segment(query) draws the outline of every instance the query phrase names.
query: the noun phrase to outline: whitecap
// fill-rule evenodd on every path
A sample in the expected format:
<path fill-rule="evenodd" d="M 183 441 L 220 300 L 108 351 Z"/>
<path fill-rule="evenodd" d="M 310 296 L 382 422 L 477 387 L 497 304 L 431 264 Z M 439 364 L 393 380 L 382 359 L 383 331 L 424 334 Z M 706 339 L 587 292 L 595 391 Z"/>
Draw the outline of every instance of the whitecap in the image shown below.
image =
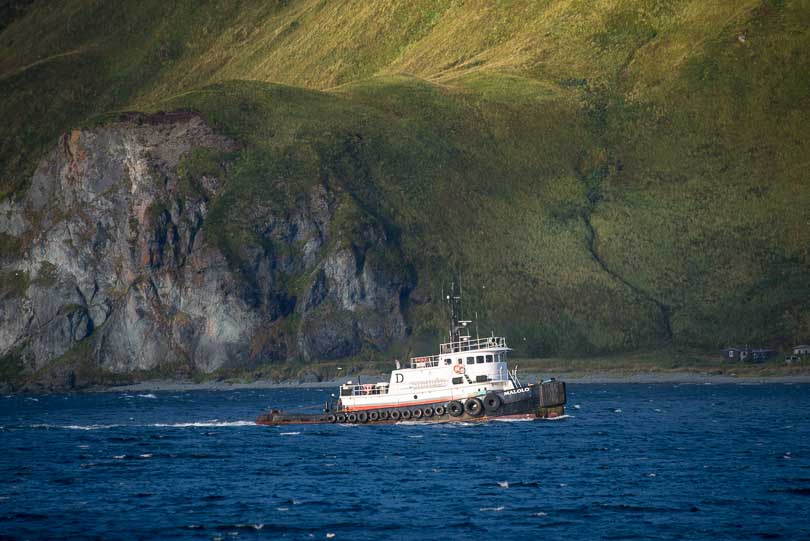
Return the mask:
<path fill-rule="evenodd" d="M 39 399 L 31 397 L 27 397 L 29 398 L 26 398 L 26 400 L 34 401 L 35 402 L 39 402 Z"/>
<path fill-rule="evenodd" d="M 541 517 L 547 516 L 547 513 L 543 512 L 536 512 L 538 513 L 533 513 L 532 516 Z"/>
<path fill-rule="evenodd" d="M 287 511 L 290 509 L 287 507 L 279 507 L 275 509 L 279 511 Z"/>
<path fill-rule="evenodd" d="M 543 420 L 548 421 L 557 421 L 565 419 L 572 418 L 573 416 L 565 414 L 555 417 L 543 418 Z"/>
<path fill-rule="evenodd" d="M 499 487 L 504 488 L 509 488 L 509 484 L 508 481 L 500 481 L 497 483 Z"/>
<path fill-rule="evenodd" d="M 122 459 L 126 458 L 126 455 L 115 455 L 111 458 L 118 459 Z"/>
<path fill-rule="evenodd" d="M 423 435 L 410 435 L 407 437 L 412 438 L 423 438 Z"/>
<path fill-rule="evenodd" d="M 656 474 L 654 473 L 648 473 L 647 476 L 652 478 L 656 477 Z"/>
<path fill-rule="evenodd" d="M 137 396 L 142 398 L 155 399 L 158 397 L 152 393 L 148 393 L 146 394 L 138 394 Z"/>
<path fill-rule="evenodd" d="M 572 408 L 577 409 L 581 409 L 581 406 L 578 404 L 576 404 L 572 406 L 574 407 Z"/>
<path fill-rule="evenodd" d="M 86 430 L 84 431 L 94 430 L 114 428 L 120 425 L 111 424 L 109 425 L 72 425 L 56 426 L 56 428 L 61 428 L 73 430 Z M 49 428 L 51 427 L 47 425 L 42 425 Z"/>
<path fill-rule="evenodd" d="M 493 421 L 500 422 L 528 422 L 533 421 L 536 419 L 534 418 L 520 418 L 516 419 L 510 418 L 494 418 Z"/>
<path fill-rule="evenodd" d="M 506 507 L 502 506 L 498 506 L 500 507 L 494 507 L 480 508 L 479 511 L 484 512 L 498 512 L 502 511 Z"/>
<path fill-rule="evenodd" d="M 153 427 L 172 428 L 206 427 L 228 427 L 251 426 L 258 426 L 252 421 L 219 421 L 215 419 L 214 420 L 174 423 L 157 423 L 149 425 Z"/>
<path fill-rule="evenodd" d="M 300 432 L 281 432 L 280 435 L 285 436 L 295 435 L 299 435 L 302 433 Z"/>
<path fill-rule="evenodd" d="M 617 408 L 612 411 L 615 413 L 622 413 L 622 409 L 618 408 Z"/>
<path fill-rule="evenodd" d="M 331 532 L 327 532 L 329 533 L 326 533 L 326 538 L 329 539 L 336 537 L 335 536 L 335 534 Z"/>
<path fill-rule="evenodd" d="M 153 457 L 153 454 L 149 453 L 144 453 L 146 454 L 140 454 L 139 456 L 142 458 L 149 458 Z"/>

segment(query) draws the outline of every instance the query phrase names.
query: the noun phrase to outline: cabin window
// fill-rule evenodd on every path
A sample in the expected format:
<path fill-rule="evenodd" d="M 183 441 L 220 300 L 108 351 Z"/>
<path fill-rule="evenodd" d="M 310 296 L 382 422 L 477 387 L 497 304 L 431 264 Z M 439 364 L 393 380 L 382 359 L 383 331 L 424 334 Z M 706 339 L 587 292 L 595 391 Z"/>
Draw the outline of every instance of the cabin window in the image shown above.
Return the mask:
<path fill-rule="evenodd" d="M 467 365 L 474 364 L 474 357 L 467 357 Z"/>
<path fill-rule="evenodd" d="M 486 358 L 486 362 L 488 363 L 492 363 L 493 361 L 493 355 L 487 355 Z"/>
<path fill-rule="evenodd" d="M 448 365 L 452 364 L 452 359 L 448 359 L 450 358 L 446 359 L 445 360 L 445 364 Z"/>
<path fill-rule="evenodd" d="M 484 363 L 484 356 L 477 356 L 476 359 L 477 364 L 481 364 Z"/>
<path fill-rule="evenodd" d="M 476 382 L 484 382 L 488 381 L 488 377 L 485 375 L 478 375 L 476 378 Z"/>
<path fill-rule="evenodd" d="M 458 360 L 457 358 L 457 364 L 463 364 L 463 359 L 459 358 Z"/>
<path fill-rule="evenodd" d="M 463 378 L 461 377 L 454 377 L 456 378 L 452 378 L 452 383 L 455 384 L 462 384 L 463 382 Z"/>

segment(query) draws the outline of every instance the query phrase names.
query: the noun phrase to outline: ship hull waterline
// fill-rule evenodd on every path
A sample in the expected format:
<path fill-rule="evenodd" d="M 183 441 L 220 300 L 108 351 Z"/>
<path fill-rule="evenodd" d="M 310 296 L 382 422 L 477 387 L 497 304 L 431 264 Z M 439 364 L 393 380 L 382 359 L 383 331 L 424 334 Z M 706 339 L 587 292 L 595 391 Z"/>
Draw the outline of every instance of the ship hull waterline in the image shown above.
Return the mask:
<path fill-rule="evenodd" d="M 510 391 L 490 392 L 485 395 L 450 401 L 438 401 L 433 403 L 414 405 L 403 404 L 396 407 L 386 407 L 375 409 L 352 410 L 348 409 L 313 414 L 295 413 L 273 410 L 262 414 L 256 419 L 256 424 L 271 426 L 302 424 L 370 424 L 474 422 L 486 422 L 496 420 L 520 420 L 553 419 L 564 416 L 566 398 L 565 383 L 558 381 L 550 381 L 531 385 Z"/>

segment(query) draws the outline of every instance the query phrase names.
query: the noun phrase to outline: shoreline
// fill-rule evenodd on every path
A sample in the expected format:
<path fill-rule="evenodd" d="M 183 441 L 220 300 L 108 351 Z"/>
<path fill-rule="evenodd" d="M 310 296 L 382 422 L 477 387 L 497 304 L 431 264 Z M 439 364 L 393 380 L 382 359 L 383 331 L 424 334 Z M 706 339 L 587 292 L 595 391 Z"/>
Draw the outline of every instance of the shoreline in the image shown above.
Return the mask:
<path fill-rule="evenodd" d="M 594 372 L 589 374 L 570 376 L 563 374 L 553 376 L 569 384 L 762 384 L 771 383 L 794 384 L 810 383 L 810 375 L 754 376 L 735 376 L 688 372 L 656 373 L 639 373 L 618 375 L 608 372 Z M 221 381 L 201 382 L 158 380 L 150 380 L 137 383 L 92 389 L 91 392 L 132 392 L 191 391 L 206 390 L 215 391 L 240 390 L 336 388 L 346 382 L 348 378 L 337 380 L 328 380 L 317 382 L 276 382 L 268 380 L 258 380 L 251 382 L 237 382 Z M 529 374 L 523 377 L 525 383 L 532 383 L 540 379 L 537 374 Z M 382 376 L 377 377 L 368 375 L 364 378 L 370 383 L 383 380 Z"/>

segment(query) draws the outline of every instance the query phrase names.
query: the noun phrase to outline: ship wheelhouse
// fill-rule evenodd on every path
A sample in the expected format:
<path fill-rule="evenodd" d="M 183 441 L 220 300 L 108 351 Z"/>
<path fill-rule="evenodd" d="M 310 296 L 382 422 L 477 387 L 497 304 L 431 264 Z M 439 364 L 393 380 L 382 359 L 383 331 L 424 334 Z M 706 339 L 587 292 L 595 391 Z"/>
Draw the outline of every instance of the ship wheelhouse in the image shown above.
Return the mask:
<path fill-rule="evenodd" d="M 350 382 L 340 387 L 340 403 L 344 410 L 357 410 L 408 405 L 427 404 L 439 401 L 455 400 L 484 395 L 490 391 L 504 391 L 516 388 L 516 376 L 508 371 L 507 358 L 509 350 L 504 337 L 472 338 L 468 336 L 459 336 L 457 340 L 441 344 L 438 355 L 411 358 L 408 368 L 398 368 L 392 372 L 388 382 L 358 385 Z"/>

